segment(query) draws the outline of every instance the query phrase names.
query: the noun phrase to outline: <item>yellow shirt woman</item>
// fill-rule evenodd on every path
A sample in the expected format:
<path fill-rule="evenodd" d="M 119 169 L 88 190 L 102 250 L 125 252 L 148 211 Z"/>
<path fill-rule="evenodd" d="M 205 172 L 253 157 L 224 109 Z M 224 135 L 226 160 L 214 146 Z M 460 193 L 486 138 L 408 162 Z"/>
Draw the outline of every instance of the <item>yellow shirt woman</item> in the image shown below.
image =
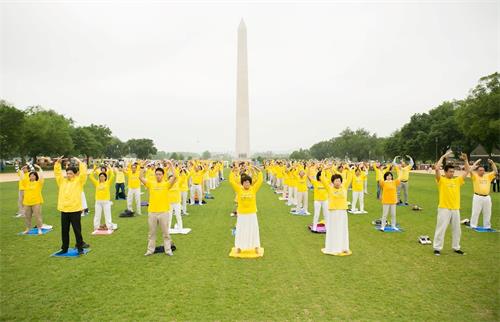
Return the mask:
<path fill-rule="evenodd" d="M 382 191 L 381 203 L 384 204 L 396 204 L 397 202 L 397 188 L 400 184 L 400 180 L 399 178 L 395 180 L 386 181 L 382 180 L 379 181 L 380 186 L 383 190 Z"/>
<path fill-rule="evenodd" d="M 256 198 L 256 194 L 260 188 L 263 181 L 263 177 L 262 172 L 259 172 L 255 181 L 249 188 L 250 189 L 245 189 L 242 185 L 234 180 L 231 180 L 231 184 L 233 188 L 237 194 L 237 200 L 238 204 L 237 213 L 238 215 L 253 214 L 257 213 Z"/>
<path fill-rule="evenodd" d="M 110 189 L 112 182 L 114 178 L 114 173 L 112 172 L 108 172 L 109 174 L 106 181 L 102 182 L 95 178 L 95 171 L 90 177 L 90 179 L 94 185 L 96 190 L 95 193 L 95 200 L 98 201 L 109 201 L 110 199 Z"/>
<path fill-rule="evenodd" d="M 42 178 L 38 178 L 40 179 L 36 181 L 32 181 L 28 180 L 24 185 L 24 192 L 23 205 L 28 206 L 32 206 L 36 205 L 41 204 L 43 203 L 42 190 L 44 183 L 44 179 Z"/>

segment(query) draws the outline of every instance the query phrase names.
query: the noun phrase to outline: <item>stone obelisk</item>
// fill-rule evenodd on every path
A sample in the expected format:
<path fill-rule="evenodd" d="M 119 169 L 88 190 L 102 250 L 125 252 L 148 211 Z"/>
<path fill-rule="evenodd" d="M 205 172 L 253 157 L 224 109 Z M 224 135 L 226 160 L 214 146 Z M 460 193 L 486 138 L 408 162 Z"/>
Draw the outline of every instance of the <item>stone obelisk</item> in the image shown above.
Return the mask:
<path fill-rule="evenodd" d="M 237 63 L 237 82 L 236 105 L 236 158 L 242 160 L 246 160 L 250 158 L 249 121 L 249 106 L 248 83 L 247 47 L 246 26 L 242 18 L 238 28 L 238 40 Z"/>

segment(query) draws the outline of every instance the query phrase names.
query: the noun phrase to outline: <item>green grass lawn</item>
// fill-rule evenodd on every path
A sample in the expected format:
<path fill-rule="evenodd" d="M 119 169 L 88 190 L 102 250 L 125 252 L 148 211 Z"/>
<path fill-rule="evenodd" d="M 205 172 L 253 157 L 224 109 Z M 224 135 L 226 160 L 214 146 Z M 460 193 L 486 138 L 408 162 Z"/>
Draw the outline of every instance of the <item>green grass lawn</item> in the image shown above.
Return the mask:
<path fill-rule="evenodd" d="M 158 255 L 144 257 L 147 241 L 147 217 L 119 218 L 117 214 L 125 208 L 125 201 L 114 202 L 113 221 L 119 225 L 119 230 L 111 236 L 91 236 L 93 216 L 82 218 L 84 240 L 91 244 L 92 251 L 86 256 L 76 259 L 52 258 L 48 256 L 60 248 L 60 219 L 56 208 L 57 190 L 54 180 L 47 180 L 44 189 L 43 222 L 56 226 L 53 232 L 42 236 L 17 236 L 23 229 L 23 219 L 12 218 L 16 210 L 17 182 L 0 184 L 0 232 L 1 320 L 279 320 L 476 320 L 496 321 L 500 320 L 499 245 L 500 233 L 477 233 L 463 227 L 461 243 L 466 256 L 455 255 L 451 250 L 451 231 L 447 232 L 442 257 L 434 257 L 431 246 L 417 244 L 417 236 L 425 234 L 433 238 L 436 218 L 437 192 L 433 176 L 412 174 L 410 186 L 410 199 L 425 209 L 419 213 L 403 207 L 397 208 L 398 220 L 405 231 L 401 233 L 382 233 L 372 228 L 371 221 L 380 217 L 382 207 L 375 198 L 374 177 L 370 174 L 369 194 L 365 199 L 367 215 L 349 215 L 349 228 L 352 257 L 338 257 L 323 255 L 324 235 L 309 233 L 306 227 L 313 217 L 292 216 L 283 201 L 279 201 L 268 185 L 264 185 L 258 195 L 260 234 L 265 257 L 255 260 L 234 259 L 228 256 L 234 240 L 230 232 L 236 220 L 228 215 L 233 206 L 233 193 L 227 181 L 214 192 L 215 199 L 205 206 L 189 208 L 190 215 L 184 218 L 185 226 L 193 229 L 190 235 L 172 236 L 178 248 L 173 257 Z M 462 190 L 462 218 L 470 217 L 472 189 L 469 179 Z M 500 229 L 500 194 L 493 194 L 493 226 Z M 85 191 L 93 214 L 94 187 L 88 181 Z M 309 210 L 313 209 L 311 192 Z M 71 246 L 75 243 L 71 231 Z"/>

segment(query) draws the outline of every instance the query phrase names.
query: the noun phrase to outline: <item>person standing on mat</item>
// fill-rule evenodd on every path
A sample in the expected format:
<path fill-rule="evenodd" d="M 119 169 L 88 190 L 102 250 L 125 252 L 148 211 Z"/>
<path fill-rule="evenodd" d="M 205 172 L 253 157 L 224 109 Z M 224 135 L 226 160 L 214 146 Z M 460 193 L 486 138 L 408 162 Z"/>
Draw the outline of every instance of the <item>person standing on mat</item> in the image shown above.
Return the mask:
<path fill-rule="evenodd" d="M 435 165 L 435 178 L 439 192 L 439 199 L 437 219 L 433 245 L 435 255 L 439 256 L 443 247 L 445 234 L 448 226 L 451 222 L 452 230 L 452 247 L 455 253 L 462 255 L 465 253 L 461 250 L 460 243 L 461 232 L 460 221 L 460 191 L 465 179 L 470 171 L 467 155 L 462 153 L 461 158 L 464 162 L 465 172 L 460 176 L 454 177 L 455 170 L 453 165 L 447 163 L 444 167 L 444 176 L 441 176 L 440 169 L 444 159 L 450 156 L 453 152 L 450 150 L 439 159 Z"/>
<path fill-rule="evenodd" d="M 397 189 L 400 184 L 400 179 L 393 180 L 392 172 L 386 172 L 383 176 L 383 180 L 380 180 L 379 185 L 382 191 L 381 197 L 382 209 L 382 217 L 381 222 L 380 231 L 384 231 L 386 224 L 387 216 L 390 211 L 391 215 L 391 226 L 393 230 L 398 230 L 396 223 L 396 215 L 397 193 Z"/>
<path fill-rule="evenodd" d="M 87 179 L 87 168 L 86 164 L 77 158 L 72 158 L 78 162 L 79 169 L 71 165 L 66 168 L 66 177 L 63 178 L 61 166 L 61 157 L 56 160 L 54 167 L 54 173 L 57 185 L 59 189 L 57 209 L 61 212 L 61 230 L 62 244 L 61 249 L 57 254 L 59 255 L 67 253 L 69 246 L 70 236 L 69 238 L 70 224 L 73 228 L 76 240 L 76 246 L 79 255 L 82 255 L 84 246 L 89 246 L 84 243 L 81 231 L 81 214 L 83 209 L 82 204 L 82 191 Z"/>
<path fill-rule="evenodd" d="M 125 193 L 125 174 L 121 165 L 119 165 L 118 168 L 114 168 L 115 178 L 115 200 L 126 198 Z"/>
<path fill-rule="evenodd" d="M 256 195 L 263 182 L 263 176 L 262 171 L 254 166 L 248 165 L 251 176 L 245 173 L 240 176 L 240 182 L 235 181 L 234 177 L 230 177 L 230 182 L 237 195 L 237 217 L 235 237 L 235 245 L 236 253 L 240 253 L 245 250 L 254 250 L 257 255 L 259 253 L 260 245 L 260 238 L 257 214 Z"/>
<path fill-rule="evenodd" d="M 115 229 L 115 224 L 112 223 L 111 212 L 110 190 L 112 182 L 114 177 L 114 173 L 111 168 L 105 169 L 107 168 L 101 169 L 97 180 L 94 175 L 98 172 L 98 168 L 94 168 L 94 170 L 90 177 L 90 179 L 94 185 L 96 190 L 95 195 L 95 203 L 94 226 L 94 230 L 98 230 L 100 226 L 101 215 L 104 211 L 105 222 L 107 229 L 111 230 Z"/>
<path fill-rule="evenodd" d="M 19 168 L 19 163 L 20 162 L 16 161 L 15 166 L 15 170 L 18 175 L 19 179 L 18 186 L 18 210 L 16 214 L 17 219 L 18 218 L 23 217 L 25 216 L 24 212 L 24 208 L 23 204 L 24 196 L 25 185 L 28 179 L 28 174 L 29 172 L 28 165 L 26 165 L 21 168 Z"/>
<path fill-rule="evenodd" d="M 127 202 L 127 209 L 131 212 L 133 212 L 133 200 L 136 204 L 137 215 L 141 215 L 141 188 L 139 179 L 140 173 L 137 162 L 136 162 L 131 165 L 129 164 L 127 169 L 125 173 L 127 177 L 128 181 Z"/>
<path fill-rule="evenodd" d="M 326 219 L 328 212 L 328 192 L 320 181 L 321 177 L 322 171 L 320 168 L 315 177 L 309 176 L 309 180 L 313 186 L 314 210 L 313 223 L 312 227 L 312 231 L 317 231 L 317 227 L 319 220 L 320 216 L 320 212 L 322 211 L 324 220 Z"/>
<path fill-rule="evenodd" d="M 485 173 L 485 166 L 476 166 L 482 159 L 478 159 L 474 164 L 472 168 L 471 177 L 472 180 L 474 193 L 472 203 L 472 213 L 470 221 L 470 228 L 477 228 L 477 226 L 480 214 L 483 213 L 483 228 L 487 229 L 491 229 L 491 215 L 492 203 L 490 195 L 490 182 L 496 177 L 498 170 L 495 163 L 490 158 L 488 161 L 493 171 Z"/>
<path fill-rule="evenodd" d="M 144 169 L 141 170 L 139 180 L 148 188 L 149 194 L 148 219 L 148 227 L 149 225 L 147 252 L 143 255 L 148 256 L 154 254 L 156 243 L 156 233 L 158 225 L 159 225 L 162 231 L 165 255 L 173 256 L 173 253 L 171 249 L 171 241 L 169 232 L 170 212 L 170 200 L 168 197 L 168 192 L 177 179 L 173 165 L 170 161 L 166 161 L 172 171 L 172 175 L 169 180 L 165 180 L 165 172 L 163 168 L 158 167 L 155 171 L 155 180 L 148 180 L 144 177 L 145 173 Z"/>
<path fill-rule="evenodd" d="M 407 155 L 406 156 L 409 160 L 408 166 L 403 159 L 399 165 L 396 162 L 398 157 L 395 157 L 393 164 L 396 168 L 397 173 L 400 180 L 400 184 L 397 189 L 398 199 L 400 205 L 408 205 L 408 188 L 409 176 L 410 172 L 414 165 L 414 162 L 411 156 Z M 402 197 L 404 194 L 404 198 Z"/>
<path fill-rule="evenodd" d="M 42 191 L 44 180 L 43 171 L 39 165 L 35 165 L 39 172 L 33 171 L 29 173 L 29 181 L 25 182 L 23 200 L 25 218 L 26 230 L 22 233 L 27 234 L 31 230 L 32 220 L 32 215 L 34 215 L 37 224 L 38 234 L 41 235 L 42 231 L 43 221 L 42 223 L 41 207 L 43 202 Z"/>
<path fill-rule="evenodd" d="M 325 171 L 322 171 L 320 179 L 328 194 L 328 206 L 329 210 L 325 220 L 326 227 L 325 246 L 321 251 L 325 254 L 340 256 L 350 255 L 351 253 L 349 246 L 348 218 L 347 213 L 348 206 L 347 199 L 347 192 L 352 176 L 349 176 L 348 180 L 343 180 L 342 175 L 337 173 L 332 175 L 329 181 Z"/>

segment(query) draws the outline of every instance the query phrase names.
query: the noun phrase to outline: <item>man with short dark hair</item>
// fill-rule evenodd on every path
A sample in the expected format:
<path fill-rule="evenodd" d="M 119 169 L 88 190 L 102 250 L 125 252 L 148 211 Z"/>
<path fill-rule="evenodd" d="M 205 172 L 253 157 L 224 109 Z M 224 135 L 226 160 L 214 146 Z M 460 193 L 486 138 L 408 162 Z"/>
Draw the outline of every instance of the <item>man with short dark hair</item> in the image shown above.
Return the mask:
<path fill-rule="evenodd" d="M 471 174 L 474 192 L 472 206 L 472 213 L 470 223 L 470 228 L 476 228 L 478 223 L 479 215 L 483 212 L 483 227 L 487 229 L 491 229 L 491 210 L 492 204 L 490 194 L 490 183 L 496 176 L 498 172 L 496 165 L 492 160 L 488 159 L 488 161 L 493 171 L 485 174 L 485 167 L 477 164 L 482 160 L 480 159 L 474 163 Z"/>
<path fill-rule="evenodd" d="M 440 169 L 444 159 L 450 156 L 453 152 L 450 150 L 439 159 L 435 166 L 435 179 L 438 186 L 439 194 L 439 200 L 437 221 L 434 238 L 433 246 L 435 255 L 439 256 L 443 247 L 445 234 L 449 223 L 452 225 L 452 247 L 455 253 L 462 255 L 464 254 L 460 247 L 461 228 L 460 225 L 460 190 L 470 170 L 468 162 L 467 155 L 462 152 L 461 159 L 465 162 L 464 166 L 465 170 L 462 176 L 454 177 L 455 170 L 453 165 L 447 164 L 444 167 L 444 176 L 441 176 Z"/>

